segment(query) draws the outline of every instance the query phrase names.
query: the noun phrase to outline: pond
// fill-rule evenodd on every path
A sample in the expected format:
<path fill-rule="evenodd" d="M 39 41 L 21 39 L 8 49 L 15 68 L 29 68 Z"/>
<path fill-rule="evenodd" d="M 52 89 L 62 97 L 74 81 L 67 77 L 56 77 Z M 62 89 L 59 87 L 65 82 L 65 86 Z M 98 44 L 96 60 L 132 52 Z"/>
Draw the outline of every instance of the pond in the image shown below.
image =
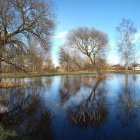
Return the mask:
<path fill-rule="evenodd" d="M 97 78 L 96 75 L 70 75 L 46 77 L 15 79 L 10 79 L 16 82 L 24 82 L 26 85 L 26 87 L 18 87 L 10 89 L 2 88 L 0 90 L 0 139 L 5 140 L 9 139 L 40 140 L 110 140 L 140 140 L 140 85 L 139 87 L 140 79 L 140 75 L 126 74 L 107 74 L 106 76 L 101 78 Z"/>

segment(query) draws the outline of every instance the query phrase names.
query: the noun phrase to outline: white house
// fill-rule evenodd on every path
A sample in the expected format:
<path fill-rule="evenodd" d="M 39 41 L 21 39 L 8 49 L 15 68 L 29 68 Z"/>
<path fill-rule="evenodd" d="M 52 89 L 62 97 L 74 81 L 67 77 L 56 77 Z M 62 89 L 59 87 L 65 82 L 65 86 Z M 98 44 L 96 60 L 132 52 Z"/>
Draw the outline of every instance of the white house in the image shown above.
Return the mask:
<path fill-rule="evenodd" d="M 135 70 L 140 70 L 140 65 L 136 65 L 138 66 L 132 66 L 132 69 Z"/>

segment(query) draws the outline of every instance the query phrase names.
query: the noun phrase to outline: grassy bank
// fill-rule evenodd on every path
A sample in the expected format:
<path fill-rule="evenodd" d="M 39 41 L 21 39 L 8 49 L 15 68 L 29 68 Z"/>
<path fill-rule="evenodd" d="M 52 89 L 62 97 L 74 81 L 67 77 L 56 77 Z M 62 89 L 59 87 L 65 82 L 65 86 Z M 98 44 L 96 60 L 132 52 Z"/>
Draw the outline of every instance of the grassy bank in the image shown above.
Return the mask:
<path fill-rule="evenodd" d="M 97 74 L 96 71 L 77 71 L 75 72 L 55 72 L 41 73 L 10 73 L 2 74 L 1 73 L 0 78 L 23 78 L 30 77 L 28 78 L 34 77 L 49 76 L 65 75 L 71 75 L 86 74 Z"/>
<path fill-rule="evenodd" d="M 129 71 L 123 70 L 107 70 L 106 73 L 110 73 L 123 74 L 140 74 L 140 71 L 128 70 Z"/>
<path fill-rule="evenodd" d="M 30 77 L 28 78 L 34 77 L 49 76 L 65 75 L 72 75 L 87 74 L 97 74 L 97 72 L 95 71 L 78 71 L 74 72 L 56 72 L 40 73 L 8 73 L 2 74 L 1 73 L 0 78 L 23 78 Z M 140 71 L 129 71 L 131 70 L 127 71 L 123 70 L 118 71 L 114 70 L 108 70 L 104 72 L 106 73 L 110 73 L 123 74 L 127 74 L 125 73 L 132 74 L 140 74 Z"/>

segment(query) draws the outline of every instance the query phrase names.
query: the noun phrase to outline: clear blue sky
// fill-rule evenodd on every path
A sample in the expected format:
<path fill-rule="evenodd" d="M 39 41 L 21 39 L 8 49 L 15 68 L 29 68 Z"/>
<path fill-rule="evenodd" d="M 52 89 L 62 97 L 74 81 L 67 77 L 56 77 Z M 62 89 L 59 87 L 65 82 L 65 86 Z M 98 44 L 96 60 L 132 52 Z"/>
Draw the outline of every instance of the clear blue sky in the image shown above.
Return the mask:
<path fill-rule="evenodd" d="M 54 39 L 53 40 L 53 44 L 52 53 L 53 61 L 57 64 L 58 55 L 59 51 L 59 46 L 63 44 L 65 41 L 65 36 L 67 32 L 71 29 L 72 29 L 83 26 L 88 27 L 93 27 L 102 31 L 108 34 L 109 38 L 110 49 L 109 50 L 109 56 L 108 60 L 110 63 L 114 63 L 114 64 L 119 62 L 119 59 L 117 58 L 115 44 L 115 40 L 116 26 L 120 23 L 122 18 L 129 18 L 133 20 L 136 28 L 137 28 L 140 33 L 140 14 L 139 16 L 140 10 L 140 0 L 53 0 L 56 7 L 57 21 L 57 25 Z"/>

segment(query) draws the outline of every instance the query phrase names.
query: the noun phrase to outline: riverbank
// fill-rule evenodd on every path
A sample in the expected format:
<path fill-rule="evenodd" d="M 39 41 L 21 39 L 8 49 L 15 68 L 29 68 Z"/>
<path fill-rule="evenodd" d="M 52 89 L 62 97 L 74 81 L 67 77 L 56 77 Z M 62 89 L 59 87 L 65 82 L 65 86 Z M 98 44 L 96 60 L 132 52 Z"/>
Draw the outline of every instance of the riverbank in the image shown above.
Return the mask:
<path fill-rule="evenodd" d="M 8 73 L 4 74 L 2 74 L 1 73 L 0 78 L 26 78 L 30 77 L 28 78 L 35 77 L 50 76 L 65 75 L 71 75 L 86 74 L 97 74 L 97 72 L 95 71 L 77 71 L 75 72 L 50 72 L 46 73 L 48 72 L 44 73 L 10 73 L 6 74 Z"/>
<path fill-rule="evenodd" d="M 41 73 L 4 73 L 0 75 L 0 79 L 3 78 L 30 78 L 35 77 L 50 76 L 65 75 L 72 75 L 87 74 L 97 74 L 97 72 L 95 71 L 77 71 L 73 72 L 53 72 L 43 73 L 45 72 Z M 125 73 L 130 74 L 140 74 L 140 71 L 133 71 L 131 70 L 127 71 L 123 70 L 119 71 L 113 70 L 106 70 L 108 71 L 104 71 L 104 73 L 110 73 L 123 74 L 127 74 Z"/>

